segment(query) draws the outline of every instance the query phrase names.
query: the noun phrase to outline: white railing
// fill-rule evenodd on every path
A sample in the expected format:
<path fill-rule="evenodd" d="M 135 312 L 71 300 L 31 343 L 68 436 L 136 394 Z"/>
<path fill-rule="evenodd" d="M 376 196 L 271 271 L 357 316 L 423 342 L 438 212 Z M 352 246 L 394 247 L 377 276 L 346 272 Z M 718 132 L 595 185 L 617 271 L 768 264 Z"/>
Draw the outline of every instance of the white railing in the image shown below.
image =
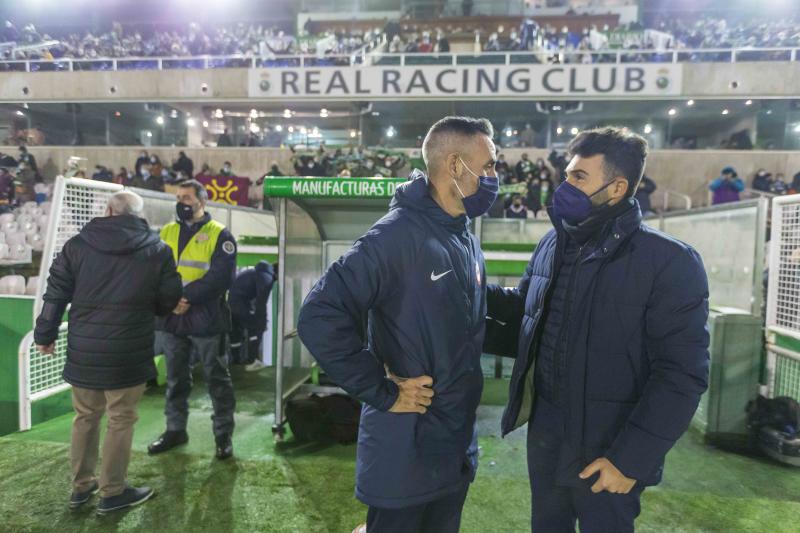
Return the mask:
<path fill-rule="evenodd" d="M 20 431 L 25 431 L 30 429 L 32 425 L 32 406 L 33 402 L 45 399 L 70 388 L 70 385 L 63 381 L 62 376 L 63 367 L 66 360 L 67 344 L 67 324 L 61 324 L 58 337 L 55 343 L 55 352 L 51 355 L 40 354 L 36 347 L 32 331 L 25 335 L 19 346 L 18 377 L 19 427 Z"/>
<path fill-rule="evenodd" d="M 384 65 L 423 65 L 440 64 L 444 65 L 475 64 L 498 65 L 563 63 L 576 64 L 585 62 L 617 64 L 624 63 L 656 63 L 741 62 L 764 61 L 795 62 L 800 60 L 800 47 L 788 48 L 740 48 L 655 50 L 651 49 L 614 49 L 589 51 L 575 50 L 548 50 L 500 52 L 463 53 L 374 53 L 327 54 L 322 56 L 313 54 L 301 55 L 297 54 L 261 56 L 246 55 L 92 58 L 65 58 L 49 60 L 0 60 L 0 72 L 73 71 L 162 70 L 191 69 L 298 67 Z"/>

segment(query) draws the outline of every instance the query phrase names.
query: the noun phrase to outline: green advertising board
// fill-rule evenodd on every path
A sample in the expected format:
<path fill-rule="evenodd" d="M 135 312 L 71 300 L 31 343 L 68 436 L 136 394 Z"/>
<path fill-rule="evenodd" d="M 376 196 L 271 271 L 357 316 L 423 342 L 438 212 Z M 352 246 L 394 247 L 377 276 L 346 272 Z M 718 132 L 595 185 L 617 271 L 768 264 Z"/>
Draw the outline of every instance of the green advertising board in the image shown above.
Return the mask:
<path fill-rule="evenodd" d="M 391 198 L 399 185 L 407 181 L 401 178 L 339 178 L 317 177 L 265 177 L 264 182 L 264 196 L 269 197 L 298 198 L 341 198 L 345 199 L 360 198 Z"/>

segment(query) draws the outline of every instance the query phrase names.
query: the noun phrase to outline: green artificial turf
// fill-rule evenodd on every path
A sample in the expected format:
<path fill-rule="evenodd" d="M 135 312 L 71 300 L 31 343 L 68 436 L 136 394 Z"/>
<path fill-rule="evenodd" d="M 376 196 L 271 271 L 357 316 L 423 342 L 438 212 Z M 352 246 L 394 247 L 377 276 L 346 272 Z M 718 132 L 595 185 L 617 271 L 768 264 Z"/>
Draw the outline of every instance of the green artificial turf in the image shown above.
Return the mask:
<path fill-rule="evenodd" d="M 353 498 L 355 446 L 297 444 L 290 438 L 276 445 L 271 434 L 273 401 L 271 369 L 252 375 L 238 370 L 233 373 L 237 391 L 237 427 L 234 439 L 236 458 L 225 463 L 214 460 L 210 418 L 211 406 L 199 379 L 191 401 L 189 445 L 154 458 L 146 455 L 146 445 L 164 429 L 162 388 L 148 391 L 141 403 L 129 476 L 133 484 L 149 484 L 157 490 L 156 497 L 137 509 L 104 517 L 95 517 L 92 504 L 79 511 L 68 511 L 69 480 L 68 447 L 71 416 L 65 416 L 37 426 L 29 432 L 0 438 L 0 531 L 18 532 L 137 531 L 172 532 L 348 532 L 364 518 L 367 509 Z M 669 456 L 663 485 L 645 491 L 639 532 L 800 532 L 800 471 L 765 460 L 722 452 L 703 445 L 696 434 L 687 434 Z M 528 532 L 530 501 L 527 476 L 524 428 L 500 440 L 498 430 L 504 381 L 488 382 L 486 404 L 479 411 L 481 465 L 476 482 L 472 485 L 463 515 L 463 532 Z"/>

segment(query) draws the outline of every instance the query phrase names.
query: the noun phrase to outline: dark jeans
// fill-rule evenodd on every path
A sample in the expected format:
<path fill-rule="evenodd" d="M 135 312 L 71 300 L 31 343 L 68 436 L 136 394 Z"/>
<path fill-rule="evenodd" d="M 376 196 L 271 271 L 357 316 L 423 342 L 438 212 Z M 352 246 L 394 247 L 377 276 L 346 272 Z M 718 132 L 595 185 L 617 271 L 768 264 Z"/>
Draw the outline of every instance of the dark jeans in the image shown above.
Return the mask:
<path fill-rule="evenodd" d="M 228 435 L 233 434 L 234 422 L 235 398 L 228 365 L 228 359 L 224 343 L 226 338 L 223 334 L 209 337 L 179 336 L 164 332 L 163 339 L 167 370 L 167 382 L 165 411 L 167 422 L 167 429 L 171 431 L 186 431 L 188 419 L 188 400 L 191 392 L 192 381 L 190 357 L 193 350 L 202 366 L 213 408 L 213 432 L 215 436 Z"/>
<path fill-rule="evenodd" d="M 461 516 L 469 485 L 464 488 L 434 501 L 416 506 L 398 509 L 381 509 L 369 506 L 367 521 L 367 533 L 458 533 L 460 526 Z"/>
<path fill-rule="evenodd" d="M 590 488 L 597 479 L 596 475 L 576 486 L 561 486 L 556 483 L 556 466 L 558 462 L 558 451 L 564 434 L 564 419 L 559 409 L 537 397 L 535 409 L 528 430 L 528 464 L 532 495 L 532 512 L 531 527 L 533 533 L 551 533 L 574 532 L 577 520 L 581 533 L 625 533 L 634 531 L 634 522 L 640 512 L 640 497 L 644 488 L 637 483 L 629 494 L 592 493 Z"/>

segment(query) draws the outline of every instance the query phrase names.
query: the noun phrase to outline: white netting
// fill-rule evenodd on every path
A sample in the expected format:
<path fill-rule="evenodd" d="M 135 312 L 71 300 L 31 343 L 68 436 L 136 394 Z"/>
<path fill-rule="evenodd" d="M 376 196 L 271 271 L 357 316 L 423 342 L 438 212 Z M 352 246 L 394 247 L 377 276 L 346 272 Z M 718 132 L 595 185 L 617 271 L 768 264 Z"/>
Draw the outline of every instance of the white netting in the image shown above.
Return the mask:
<path fill-rule="evenodd" d="M 32 396 L 63 385 L 62 370 L 66 360 L 67 344 L 66 328 L 64 327 L 61 331 L 55 346 L 55 353 L 52 355 L 44 355 L 38 352 L 34 344 L 28 349 L 29 364 L 28 376 L 29 378 L 29 391 Z"/>
<path fill-rule="evenodd" d="M 48 266 L 61 250 L 66 242 L 72 237 L 78 234 L 83 227 L 92 219 L 104 215 L 109 197 L 123 187 L 119 186 L 115 188 L 104 186 L 98 187 L 98 183 L 86 180 L 69 179 L 65 181 L 63 193 L 61 200 L 52 241 L 53 245 L 51 252 L 47 260 Z M 58 197 L 53 200 L 58 201 Z"/>
<path fill-rule="evenodd" d="M 800 401 L 800 360 L 776 354 L 775 378 L 773 392 L 773 397 L 788 396 Z"/>
<path fill-rule="evenodd" d="M 770 283 L 776 286 L 771 288 L 772 303 L 771 324 L 792 330 L 800 332 L 800 203 L 780 204 L 776 216 L 779 222 L 777 235 L 772 236 L 772 246 L 778 247 L 772 251 L 777 257 L 773 257 L 772 268 L 777 267 L 777 272 L 770 272 Z"/>

